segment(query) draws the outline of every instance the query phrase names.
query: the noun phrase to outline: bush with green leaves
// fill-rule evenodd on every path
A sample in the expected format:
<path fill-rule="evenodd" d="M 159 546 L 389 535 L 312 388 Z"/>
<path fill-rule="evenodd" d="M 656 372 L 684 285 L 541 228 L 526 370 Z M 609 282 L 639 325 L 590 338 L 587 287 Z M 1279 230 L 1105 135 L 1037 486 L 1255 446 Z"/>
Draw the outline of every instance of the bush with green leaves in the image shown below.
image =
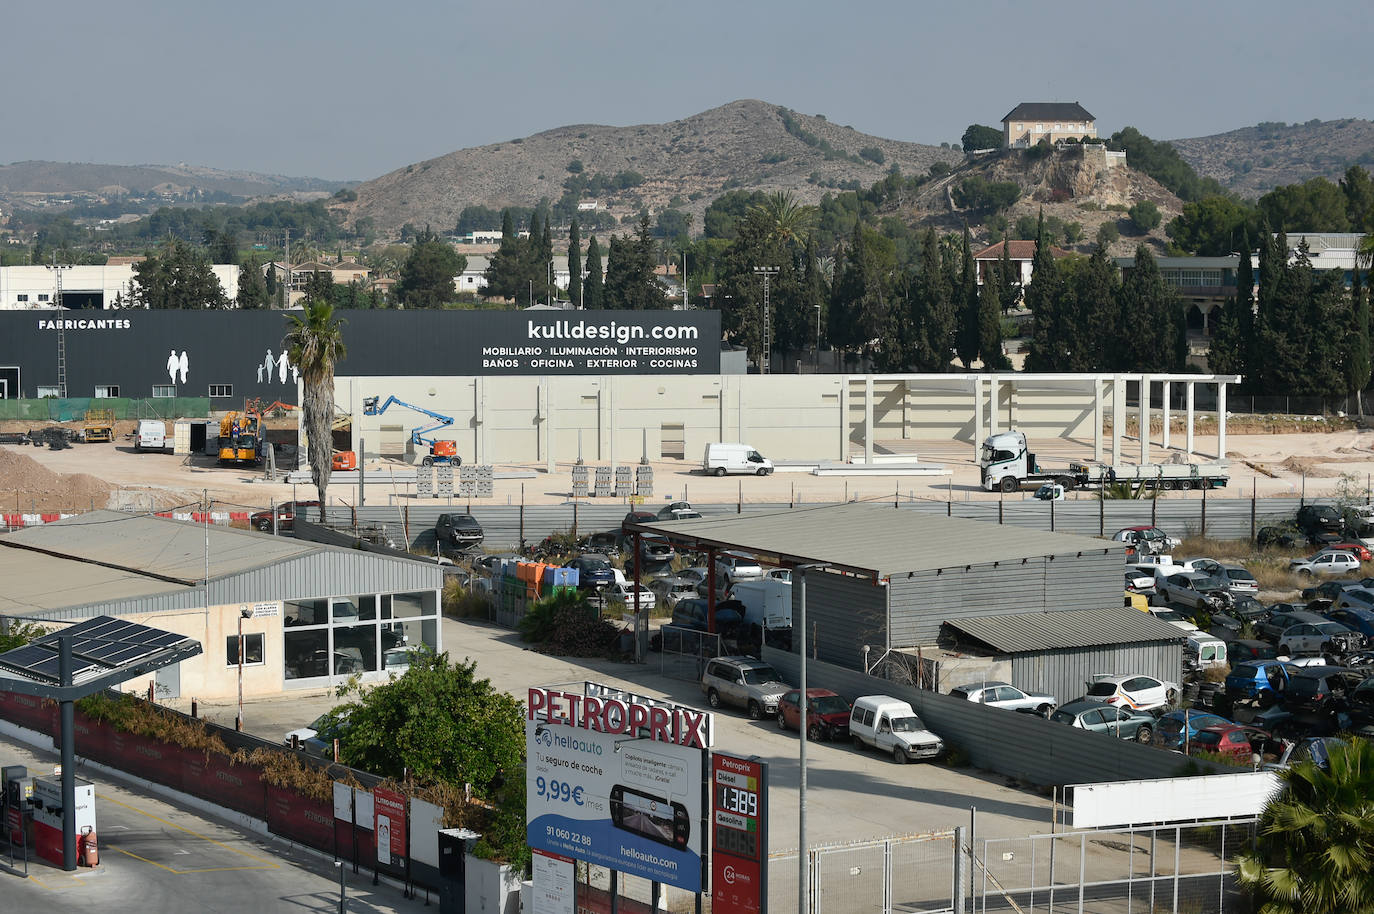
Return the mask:
<path fill-rule="evenodd" d="M 1108 246 L 1117 241 L 1120 237 L 1120 233 L 1116 223 L 1108 221 L 1102 224 L 1099 228 L 1096 234 L 1096 241 L 1104 246 Z"/>
<path fill-rule="evenodd" d="M 1142 200 L 1131 206 L 1128 212 L 1128 216 L 1139 234 L 1147 233 L 1155 228 L 1160 224 L 1162 217 L 1157 205 L 1148 200 Z"/>

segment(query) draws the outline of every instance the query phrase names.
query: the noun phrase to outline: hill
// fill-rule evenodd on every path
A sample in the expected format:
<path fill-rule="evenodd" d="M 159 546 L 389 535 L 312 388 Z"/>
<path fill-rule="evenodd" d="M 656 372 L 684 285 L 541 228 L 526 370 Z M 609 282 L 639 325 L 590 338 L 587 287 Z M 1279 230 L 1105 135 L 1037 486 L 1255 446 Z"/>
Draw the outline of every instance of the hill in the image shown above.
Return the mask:
<path fill-rule="evenodd" d="M 1374 121 L 1351 118 L 1324 122 L 1315 120 L 1302 124 L 1265 123 L 1216 135 L 1170 141 L 1181 156 L 1203 177 L 1211 177 L 1243 197 L 1256 198 L 1281 185 L 1304 182 L 1317 176 L 1337 180 L 1351 164 L 1371 165 L 1374 161 Z"/>
<path fill-rule="evenodd" d="M 217 194 L 240 198 L 249 198 L 274 194 L 332 192 L 355 183 L 304 177 L 290 177 L 224 170 L 180 164 L 171 166 L 151 165 L 134 166 L 28 161 L 0 166 L 0 195 L 16 200 L 76 194 L 95 195 L 165 193 L 183 197 L 197 191 L 205 195 Z"/>
<path fill-rule="evenodd" d="M 572 174 L 610 177 L 629 173 L 643 181 L 593 199 L 619 219 L 647 206 L 655 213 L 679 197 L 678 208 L 693 215 L 692 228 L 699 231 L 704 210 L 715 197 L 732 188 L 790 191 L 802 202 L 815 204 L 826 191 L 841 186 L 868 187 L 895 166 L 908 175 L 926 173 L 935 161 L 954 163 L 962 159 L 960 150 L 884 139 L 757 100 L 740 100 L 670 123 L 619 127 L 580 125 L 561 127 L 508 142 L 460 150 L 389 173 L 357 187 L 357 200 L 342 206 L 348 223 L 367 218 L 385 235 L 407 222 L 451 231 L 466 205 L 535 207 L 543 197 L 556 202 L 564 193 L 564 181 Z"/>

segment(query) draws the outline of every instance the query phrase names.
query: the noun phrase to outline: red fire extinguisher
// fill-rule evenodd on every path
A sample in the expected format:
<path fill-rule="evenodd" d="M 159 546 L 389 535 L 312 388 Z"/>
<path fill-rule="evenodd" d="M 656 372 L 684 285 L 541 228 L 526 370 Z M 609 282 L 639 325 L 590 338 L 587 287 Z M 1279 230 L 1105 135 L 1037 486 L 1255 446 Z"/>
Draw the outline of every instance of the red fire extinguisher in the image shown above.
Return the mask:
<path fill-rule="evenodd" d="M 99 865 L 99 858 L 97 836 L 93 828 L 88 826 L 84 828 L 82 833 L 83 845 L 83 856 L 85 865 L 93 868 Z"/>

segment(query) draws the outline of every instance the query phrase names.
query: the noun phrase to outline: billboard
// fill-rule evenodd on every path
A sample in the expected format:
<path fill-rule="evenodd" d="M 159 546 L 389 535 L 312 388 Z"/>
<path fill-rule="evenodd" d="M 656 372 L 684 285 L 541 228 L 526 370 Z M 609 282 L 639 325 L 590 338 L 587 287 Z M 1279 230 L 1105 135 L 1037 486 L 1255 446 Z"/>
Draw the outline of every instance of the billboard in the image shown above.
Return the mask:
<path fill-rule="evenodd" d="M 706 841 L 702 833 L 702 784 L 707 712 L 685 713 L 680 717 L 654 707 L 661 726 L 650 727 L 648 707 L 608 697 L 600 698 L 532 689 L 527 722 L 527 842 L 533 851 L 571 857 L 696 893 L 702 890 Z"/>

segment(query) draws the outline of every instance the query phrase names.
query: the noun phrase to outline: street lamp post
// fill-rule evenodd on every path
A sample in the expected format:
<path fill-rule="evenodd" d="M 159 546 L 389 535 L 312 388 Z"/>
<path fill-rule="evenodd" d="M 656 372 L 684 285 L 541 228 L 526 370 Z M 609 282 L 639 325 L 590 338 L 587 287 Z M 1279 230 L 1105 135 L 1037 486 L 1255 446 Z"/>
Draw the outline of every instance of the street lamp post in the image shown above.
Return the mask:
<path fill-rule="evenodd" d="M 806 660 L 806 579 L 809 571 L 826 567 L 823 563 L 810 563 L 794 567 L 794 573 L 798 573 L 798 597 L 799 617 L 793 631 L 797 634 L 797 645 L 799 660 L 799 688 L 798 699 L 801 712 L 799 723 L 799 829 L 798 876 L 798 914 L 809 914 L 808 882 L 807 878 L 808 852 L 806 815 L 807 811 L 807 755 L 809 716 L 809 701 L 807 693 Z"/>
<path fill-rule="evenodd" d="M 770 374 L 771 352 L 771 310 L 769 296 L 769 286 L 771 277 L 778 274 L 779 267 L 754 267 L 752 272 L 763 277 L 764 287 L 761 352 L 759 365 L 761 374 Z"/>
<path fill-rule="evenodd" d="M 820 363 L 819 354 L 819 350 L 821 338 L 821 306 L 818 302 L 814 307 L 816 312 L 816 349 L 815 362 L 817 374 L 819 372 Z"/>
<path fill-rule="evenodd" d="M 244 718 L 243 709 L 243 682 L 244 648 L 243 621 L 251 616 L 251 610 L 246 606 L 242 606 L 239 612 L 237 638 L 238 682 L 238 702 L 236 724 L 236 731 L 242 731 Z"/>

